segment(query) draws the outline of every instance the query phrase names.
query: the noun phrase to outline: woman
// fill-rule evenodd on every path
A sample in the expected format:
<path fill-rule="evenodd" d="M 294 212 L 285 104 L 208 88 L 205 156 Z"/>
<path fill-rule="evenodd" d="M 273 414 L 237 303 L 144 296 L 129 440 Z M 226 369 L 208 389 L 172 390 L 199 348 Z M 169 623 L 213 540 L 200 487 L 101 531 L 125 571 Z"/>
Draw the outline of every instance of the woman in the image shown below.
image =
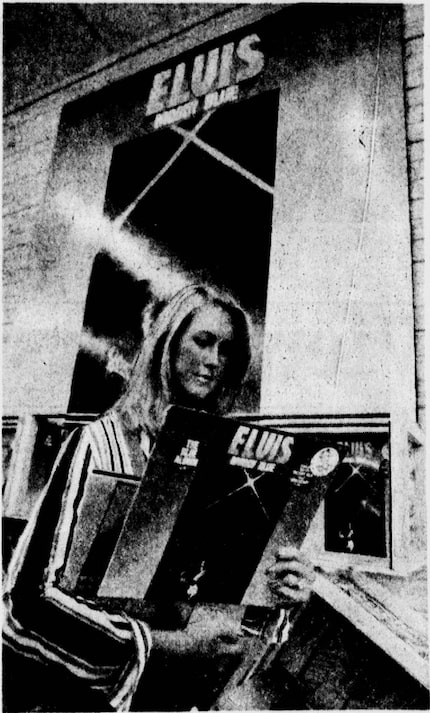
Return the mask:
<path fill-rule="evenodd" d="M 5 639 L 13 651 L 40 662 L 44 671 L 49 664 L 50 680 L 69 680 L 92 691 L 93 698 L 87 709 L 105 709 L 128 710 L 153 643 L 156 649 L 170 649 L 182 653 L 192 650 L 212 656 L 216 653 L 241 653 L 240 626 L 221 611 L 214 615 L 203 612 L 185 632 L 151 632 L 146 624 L 123 613 L 113 614 L 101 610 L 90 600 L 58 585 L 70 576 L 69 553 L 84 545 L 79 539 L 90 473 L 96 471 L 143 475 L 151 447 L 161 427 L 166 407 L 170 402 L 223 414 L 230 409 L 244 379 L 250 360 L 250 339 L 247 317 L 232 299 L 204 286 L 189 286 L 179 292 L 146 322 L 143 346 L 134 365 L 127 389 L 116 405 L 99 420 L 71 434 L 58 456 L 45 494 L 27 526 L 12 559 L 5 586 Z M 269 576 L 269 585 L 279 600 L 285 603 L 305 601 L 309 595 L 311 570 L 297 552 L 280 552 Z M 93 513 L 94 527 L 98 527 L 97 513 Z M 75 709 L 86 710 L 81 706 L 75 702 Z M 116 485 L 112 478 L 112 497 Z"/>

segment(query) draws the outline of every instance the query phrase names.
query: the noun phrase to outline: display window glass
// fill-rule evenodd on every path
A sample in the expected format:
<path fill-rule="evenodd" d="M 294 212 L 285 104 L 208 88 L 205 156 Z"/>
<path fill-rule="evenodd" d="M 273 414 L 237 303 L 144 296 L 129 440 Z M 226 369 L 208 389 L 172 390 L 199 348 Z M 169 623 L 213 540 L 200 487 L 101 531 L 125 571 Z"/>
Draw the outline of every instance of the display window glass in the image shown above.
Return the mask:
<path fill-rule="evenodd" d="M 193 118 L 115 146 L 106 187 L 105 212 L 110 220 L 138 239 L 160 258 L 160 264 L 169 263 L 172 271 L 188 282 L 204 282 L 230 291 L 250 314 L 260 357 L 252 367 L 238 409 L 259 410 L 261 351 L 268 279 L 275 171 L 278 91 L 270 91 L 236 104 L 229 104 L 208 112 L 198 119 Z M 84 320 L 84 331 L 97 339 L 108 340 L 111 345 L 105 369 L 101 368 L 99 355 L 83 345 L 77 359 L 69 410 L 97 412 L 111 405 L 121 387 L 121 375 L 112 368 L 113 348 L 127 360 L 131 358 L 139 337 L 139 319 L 145 306 L 154 295 L 151 281 L 145 278 L 145 270 L 135 276 L 124 268 L 104 251 L 96 257 L 90 281 Z"/>

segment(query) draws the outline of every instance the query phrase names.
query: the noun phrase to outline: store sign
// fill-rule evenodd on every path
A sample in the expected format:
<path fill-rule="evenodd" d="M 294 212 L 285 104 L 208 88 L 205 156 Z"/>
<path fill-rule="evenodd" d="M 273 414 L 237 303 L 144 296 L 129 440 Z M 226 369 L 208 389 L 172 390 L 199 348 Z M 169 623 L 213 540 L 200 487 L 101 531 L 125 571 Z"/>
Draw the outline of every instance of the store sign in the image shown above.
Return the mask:
<path fill-rule="evenodd" d="M 259 48 L 260 40 L 258 34 L 251 34 L 235 42 L 230 42 L 198 55 L 191 61 L 179 63 L 175 66 L 157 73 L 153 79 L 145 112 L 147 116 L 155 114 L 154 129 L 194 116 L 200 110 L 207 111 L 237 99 L 239 94 L 239 83 L 259 75 L 264 66 L 264 56 Z"/>

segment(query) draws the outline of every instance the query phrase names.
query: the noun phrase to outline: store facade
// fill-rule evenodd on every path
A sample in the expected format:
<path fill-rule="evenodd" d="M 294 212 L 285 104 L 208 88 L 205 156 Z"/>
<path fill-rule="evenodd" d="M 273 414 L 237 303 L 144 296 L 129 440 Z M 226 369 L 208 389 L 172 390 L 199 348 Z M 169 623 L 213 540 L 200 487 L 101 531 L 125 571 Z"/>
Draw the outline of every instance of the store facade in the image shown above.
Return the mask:
<path fill-rule="evenodd" d="M 36 165 L 43 166 L 42 194 L 27 211 L 31 271 L 26 297 L 18 296 L 19 274 L 5 252 L 6 269 L 10 271 L 10 293 L 6 283 L 5 415 L 97 413 L 110 405 L 118 393 L 141 334 L 140 313 L 150 299 L 162 299 L 185 283 L 203 279 L 230 290 L 249 312 L 254 327 L 256 356 L 238 411 L 278 419 L 279 426 L 344 433 L 369 470 L 380 507 L 375 546 L 356 550 L 327 542 L 329 504 L 310 536 L 310 546 L 319 552 L 321 562 L 355 564 L 367 569 L 404 576 L 422 564 L 425 544 L 424 475 L 421 462 L 423 413 L 422 348 L 420 179 L 414 171 L 420 137 L 412 118 L 421 79 L 411 77 L 419 63 L 411 49 L 422 28 L 419 5 L 286 5 L 246 6 L 211 16 L 106 67 L 6 118 L 6 139 L 25 133 L 25 117 L 45 137 Z M 9 482 L 10 515 L 17 515 L 18 476 Z M 5 215 L 11 239 L 23 217 L 17 210 Z M 29 445 L 34 441 L 38 426 L 29 419 L 21 427 Z M 21 448 L 20 456 L 11 454 L 16 474 L 30 456 Z M 390 463 L 390 477 L 381 481 L 385 461 Z"/>

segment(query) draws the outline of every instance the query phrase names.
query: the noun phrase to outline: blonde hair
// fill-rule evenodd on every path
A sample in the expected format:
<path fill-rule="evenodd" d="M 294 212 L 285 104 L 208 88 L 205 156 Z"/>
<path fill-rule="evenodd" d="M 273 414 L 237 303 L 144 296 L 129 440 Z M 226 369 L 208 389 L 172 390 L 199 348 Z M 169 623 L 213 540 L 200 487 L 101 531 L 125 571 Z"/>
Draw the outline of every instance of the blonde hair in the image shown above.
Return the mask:
<path fill-rule="evenodd" d="M 190 285 L 177 292 L 165 305 L 158 309 L 152 306 L 143 316 L 144 336 L 140 350 L 134 363 L 126 390 L 115 406 L 118 412 L 127 413 L 134 428 L 145 427 L 153 436 L 157 434 L 162 424 L 166 407 L 174 400 L 172 377 L 172 363 L 179 341 L 198 310 L 206 306 L 219 306 L 226 312 L 232 321 L 234 343 L 223 383 L 214 400 L 212 410 L 217 413 L 223 413 L 230 409 L 240 390 L 250 362 L 251 354 L 249 321 L 244 311 L 230 295 L 224 294 L 207 285 Z"/>

